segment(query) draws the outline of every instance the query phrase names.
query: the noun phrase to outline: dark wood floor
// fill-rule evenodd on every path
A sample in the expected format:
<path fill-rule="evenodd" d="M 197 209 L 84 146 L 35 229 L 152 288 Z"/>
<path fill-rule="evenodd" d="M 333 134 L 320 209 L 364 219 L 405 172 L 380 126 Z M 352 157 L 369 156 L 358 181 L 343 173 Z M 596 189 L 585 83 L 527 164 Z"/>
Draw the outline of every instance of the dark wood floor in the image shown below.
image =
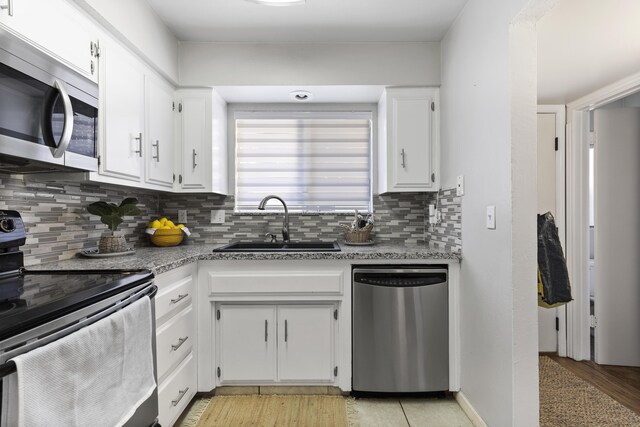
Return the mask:
<path fill-rule="evenodd" d="M 576 361 L 570 358 L 559 357 L 551 353 L 540 353 L 549 357 L 584 380 L 588 382 L 617 401 L 640 415 L 640 368 L 632 367 L 625 367 L 606 365 L 599 365 L 590 361 Z"/>

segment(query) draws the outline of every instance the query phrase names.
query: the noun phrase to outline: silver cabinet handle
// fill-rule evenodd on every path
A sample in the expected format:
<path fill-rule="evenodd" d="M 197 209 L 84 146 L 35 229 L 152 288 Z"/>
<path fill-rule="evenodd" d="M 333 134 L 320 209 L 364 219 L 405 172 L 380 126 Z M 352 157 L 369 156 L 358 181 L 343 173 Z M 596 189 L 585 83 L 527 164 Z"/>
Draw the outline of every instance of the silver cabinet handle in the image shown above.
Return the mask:
<path fill-rule="evenodd" d="M 404 170 L 406 168 L 405 157 L 405 151 L 403 148 L 401 151 L 401 165 Z"/>
<path fill-rule="evenodd" d="M 268 320 L 265 320 L 265 332 L 264 334 L 265 340 L 266 343 L 268 339 Z"/>
<path fill-rule="evenodd" d="M 197 154 L 195 149 L 193 149 L 192 154 L 192 168 L 195 169 L 197 165 L 196 160 L 196 158 Z"/>
<path fill-rule="evenodd" d="M 189 338 L 187 335 L 186 337 L 178 339 L 178 344 L 172 344 L 171 346 L 171 350 L 174 351 L 178 350 L 188 339 Z"/>
<path fill-rule="evenodd" d="M 13 0 L 7 0 L 7 4 L 5 5 L 0 5 L 0 10 L 7 10 L 9 16 L 13 16 Z"/>
<path fill-rule="evenodd" d="M 175 299 L 171 299 L 170 302 L 171 304 L 175 304 L 187 297 L 189 296 L 189 293 L 185 293 L 187 294 L 178 294 L 178 297 Z"/>
<path fill-rule="evenodd" d="M 156 143 L 151 145 L 156 148 L 156 155 L 152 157 L 159 163 L 160 159 L 159 140 L 156 140 Z"/>
<path fill-rule="evenodd" d="M 172 406 L 177 406 L 181 399 L 185 396 L 189 389 L 189 387 L 187 387 L 183 390 L 179 390 L 179 393 L 177 398 L 171 401 Z"/>
<path fill-rule="evenodd" d="M 138 154 L 139 157 L 142 157 L 142 134 L 141 131 L 138 135 L 138 137 L 133 138 L 138 141 L 139 145 L 139 149 L 133 152 L 137 154 Z"/>
<path fill-rule="evenodd" d="M 53 151 L 53 155 L 56 159 L 62 157 L 67 149 L 72 137 L 74 122 L 74 113 L 70 98 L 63 83 L 57 80 L 54 81 L 54 86 L 59 92 L 63 102 L 64 114 L 64 118 L 63 131 L 59 142 Z"/>
<path fill-rule="evenodd" d="M 285 327 L 285 334 L 284 341 L 287 342 L 288 340 L 288 322 L 289 321 L 285 320 L 284 329 Z"/>

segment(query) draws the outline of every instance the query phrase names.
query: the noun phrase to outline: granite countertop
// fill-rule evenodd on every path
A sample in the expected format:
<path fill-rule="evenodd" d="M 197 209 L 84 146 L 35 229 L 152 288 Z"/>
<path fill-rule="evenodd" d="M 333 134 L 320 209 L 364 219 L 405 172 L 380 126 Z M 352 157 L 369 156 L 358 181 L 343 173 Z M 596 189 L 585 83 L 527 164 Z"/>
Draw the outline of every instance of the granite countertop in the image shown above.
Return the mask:
<path fill-rule="evenodd" d="M 431 249 L 424 245 L 410 245 L 387 243 L 381 243 L 371 246 L 348 246 L 340 243 L 341 252 L 281 252 L 277 253 L 269 252 L 212 252 L 213 249 L 224 245 L 188 245 L 162 248 L 156 247 L 146 247 L 136 248 L 136 254 L 110 258 L 86 258 L 79 255 L 75 258 L 62 261 L 47 263 L 26 267 L 30 270 L 78 270 L 101 269 L 149 269 L 157 275 L 190 263 L 200 260 L 316 260 L 320 259 L 335 260 L 434 260 L 461 261 L 461 254 L 457 252 L 450 252 Z"/>

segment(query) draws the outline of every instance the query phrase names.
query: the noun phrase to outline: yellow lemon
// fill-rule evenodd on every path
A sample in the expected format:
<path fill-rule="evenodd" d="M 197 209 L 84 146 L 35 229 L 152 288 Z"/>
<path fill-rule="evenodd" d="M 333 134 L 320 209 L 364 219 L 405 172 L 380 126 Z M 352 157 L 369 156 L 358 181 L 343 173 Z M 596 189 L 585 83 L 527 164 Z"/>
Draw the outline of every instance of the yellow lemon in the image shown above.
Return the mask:
<path fill-rule="evenodd" d="M 163 225 L 165 225 L 168 220 L 166 217 L 164 217 L 160 219 L 159 222 Z"/>
<path fill-rule="evenodd" d="M 167 226 L 171 228 L 175 227 L 175 225 L 171 220 L 167 220 L 163 225 Z"/>
<path fill-rule="evenodd" d="M 176 227 L 180 229 L 185 228 L 187 227 L 183 224 L 178 224 Z"/>
<path fill-rule="evenodd" d="M 160 229 L 170 229 L 172 228 L 166 225 L 162 225 L 164 226 L 160 227 Z"/>
<path fill-rule="evenodd" d="M 153 220 L 149 225 L 150 228 L 155 228 L 157 229 L 162 227 L 162 223 L 160 221 L 156 220 Z"/>

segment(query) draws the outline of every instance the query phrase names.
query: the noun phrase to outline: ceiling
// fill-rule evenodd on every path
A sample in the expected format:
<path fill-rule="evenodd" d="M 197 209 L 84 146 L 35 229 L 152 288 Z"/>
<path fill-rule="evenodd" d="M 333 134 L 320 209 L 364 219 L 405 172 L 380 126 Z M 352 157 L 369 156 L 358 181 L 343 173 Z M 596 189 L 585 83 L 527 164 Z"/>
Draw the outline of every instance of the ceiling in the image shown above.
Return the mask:
<path fill-rule="evenodd" d="M 382 86 L 354 86 L 350 85 L 338 86 L 299 86 L 216 86 L 215 88 L 218 93 L 226 102 L 233 103 L 296 103 L 303 104 L 303 102 L 292 100 L 291 92 L 301 90 L 311 93 L 309 103 L 377 103 L 381 97 L 384 87 Z"/>
<path fill-rule="evenodd" d="M 538 104 L 567 104 L 606 86 L 640 71 L 640 26 L 637 21 L 640 14 L 640 0 L 617 0 L 613 1 L 591 0 L 561 0 L 537 22 L 538 40 Z"/>
<path fill-rule="evenodd" d="M 465 4 L 467 0 L 308 0 L 305 5 L 282 7 L 266 6 L 242 0 L 147 0 L 153 9 L 181 41 L 238 42 L 399 42 L 440 41 Z"/>

